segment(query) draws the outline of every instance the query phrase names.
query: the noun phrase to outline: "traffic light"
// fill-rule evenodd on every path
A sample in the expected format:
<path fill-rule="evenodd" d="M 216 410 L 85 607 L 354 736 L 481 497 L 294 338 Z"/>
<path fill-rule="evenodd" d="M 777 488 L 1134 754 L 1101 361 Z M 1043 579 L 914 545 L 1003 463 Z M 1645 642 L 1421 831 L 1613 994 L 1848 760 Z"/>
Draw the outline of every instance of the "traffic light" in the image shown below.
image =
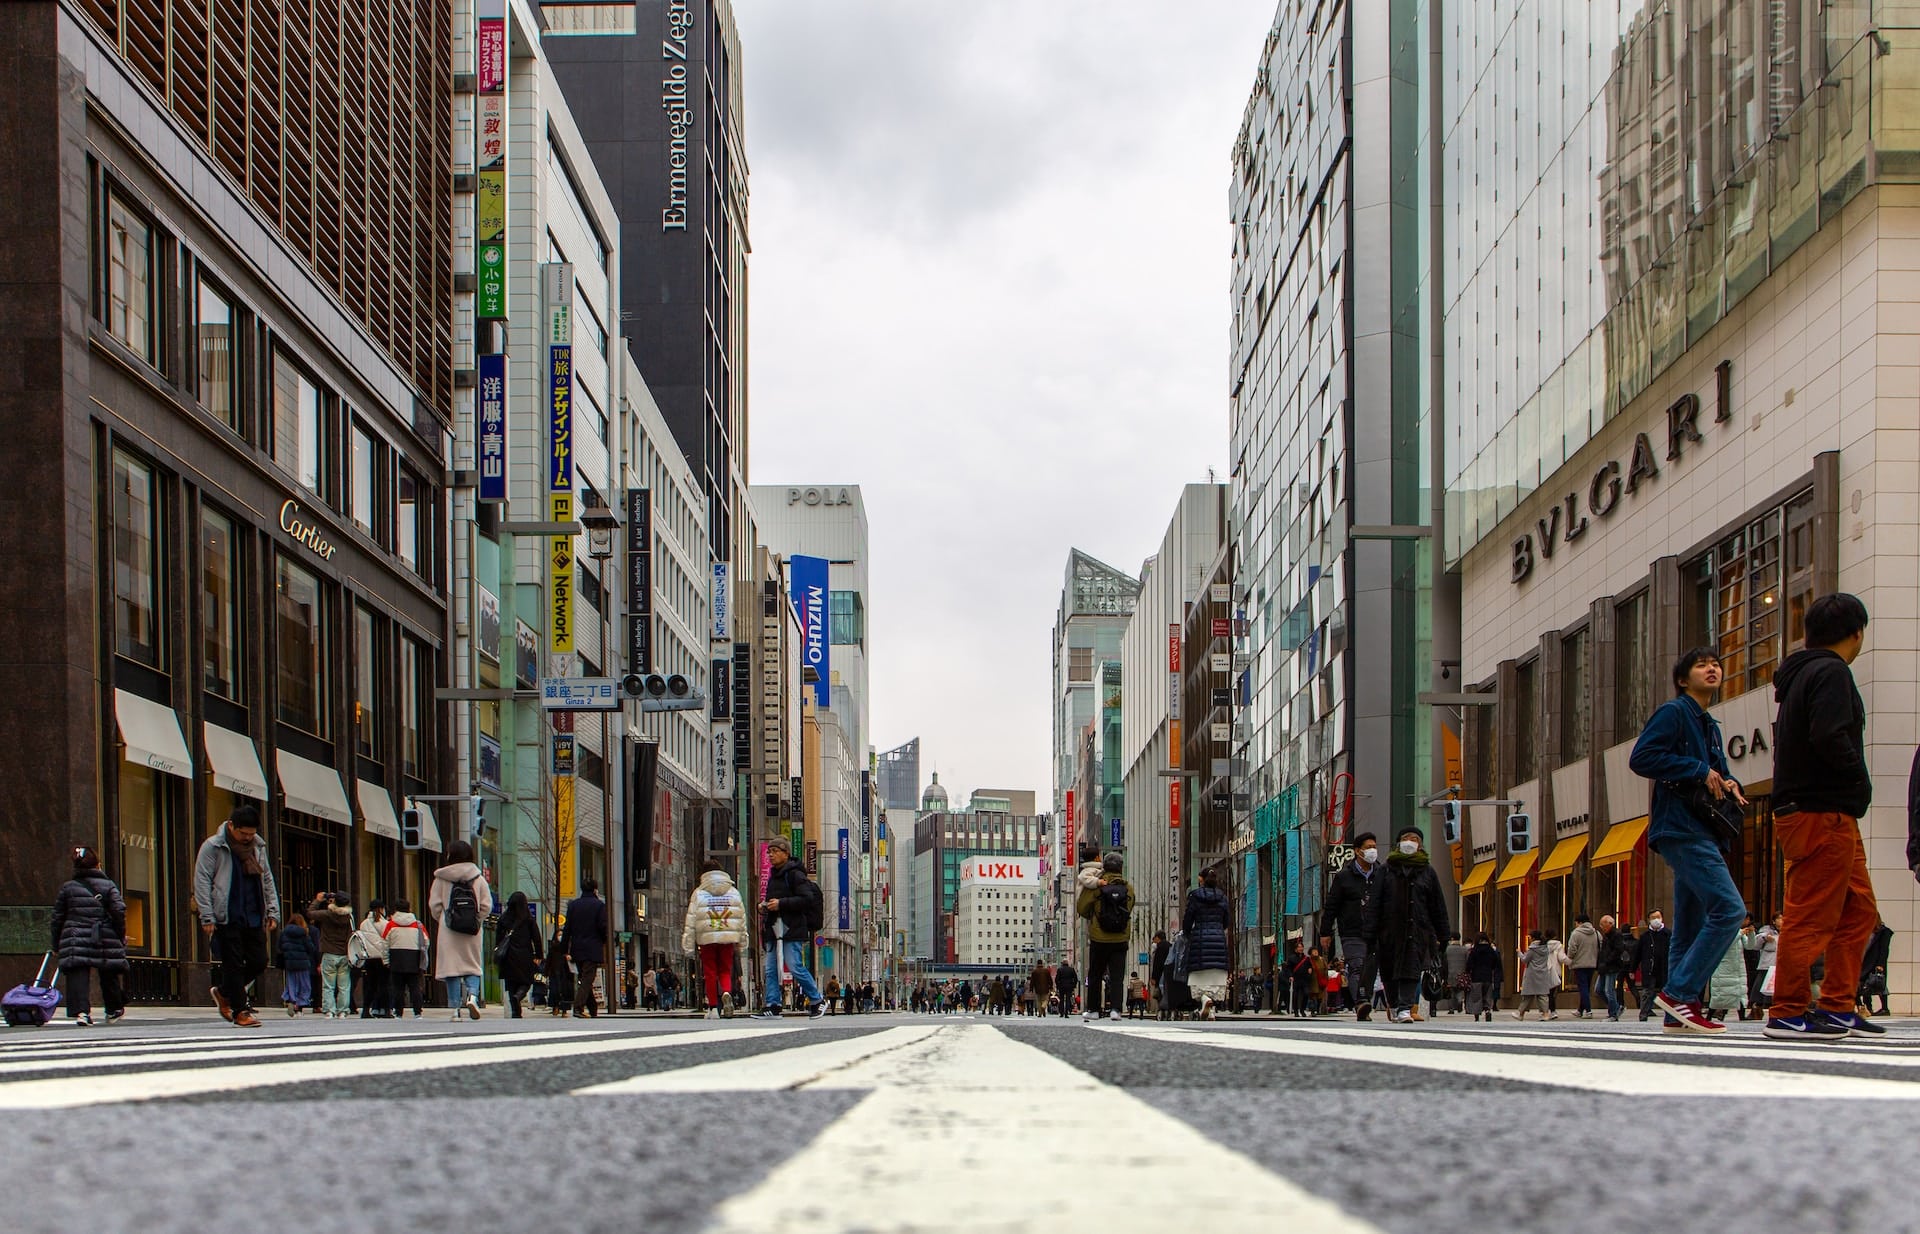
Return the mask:
<path fill-rule="evenodd" d="M 629 674 L 622 679 L 622 689 L 628 696 L 640 698 L 643 711 L 693 710 L 705 707 L 706 702 L 703 694 L 695 689 L 689 678 L 681 674 L 664 675 L 656 674 Z"/>
<path fill-rule="evenodd" d="M 421 818 L 417 808 L 409 807 L 402 811 L 400 822 L 402 847 L 408 851 L 418 851 L 422 846 L 422 835 Z"/>
<path fill-rule="evenodd" d="M 1442 831 L 1444 842 L 1450 845 L 1459 843 L 1461 838 L 1461 803 L 1450 800 L 1442 804 Z"/>
<path fill-rule="evenodd" d="M 471 796 L 471 834 L 476 842 L 481 838 L 487 826 L 487 822 L 484 812 L 485 798 L 480 794 L 476 793 Z"/>
<path fill-rule="evenodd" d="M 1528 851 L 1533 845 L 1530 816 L 1522 811 L 1508 814 L 1507 821 L 1507 845 L 1509 853 L 1518 854 Z"/>

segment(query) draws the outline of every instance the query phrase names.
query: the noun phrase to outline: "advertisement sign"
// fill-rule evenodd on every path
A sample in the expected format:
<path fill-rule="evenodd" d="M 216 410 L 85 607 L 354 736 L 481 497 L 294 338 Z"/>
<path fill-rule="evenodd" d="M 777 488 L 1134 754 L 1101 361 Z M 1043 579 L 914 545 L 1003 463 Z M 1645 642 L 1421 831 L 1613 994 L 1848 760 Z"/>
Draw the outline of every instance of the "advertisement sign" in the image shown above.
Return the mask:
<path fill-rule="evenodd" d="M 731 693 L 730 660 L 715 658 L 710 661 L 709 688 L 709 719 L 716 722 L 722 722 L 730 719 L 732 698 Z"/>
<path fill-rule="evenodd" d="M 731 798 L 735 789 L 735 782 L 732 750 L 730 740 L 730 725 L 715 725 L 711 735 L 711 750 L 713 773 L 713 795 L 717 798 Z"/>
<path fill-rule="evenodd" d="M 483 584 L 476 584 L 478 595 L 478 649 L 481 656 L 490 663 L 498 664 L 501 638 L 501 617 L 498 597 Z"/>
<path fill-rule="evenodd" d="M 817 707 L 831 707 L 830 643 L 828 625 L 829 581 L 829 562 L 823 558 L 797 555 L 789 558 L 790 580 L 792 601 L 802 626 L 802 664 L 815 670 L 819 677 L 812 687 Z"/>
<path fill-rule="evenodd" d="M 712 573 L 710 598 L 711 614 L 711 639 L 717 643 L 728 643 L 731 639 L 730 590 L 730 566 L 728 562 L 718 561 L 711 564 Z"/>
<path fill-rule="evenodd" d="M 481 94 L 491 94 L 503 90 L 506 80 L 506 36 L 504 19 L 483 18 L 479 21 L 476 62 L 477 91 Z"/>
<path fill-rule="evenodd" d="M 506 355 L 497 353 L 478 356 L 478 422 L 476 427 L 479 468 L 478 500 L 485 502 L 506 501 L 507 428 L 506 423 Z"/>
<path fill-rule="evenodd" d="M 571 437 L 572 417 L 571 308 L 573 292 L 572 267 L 566 263 L 547 263 L 540 266 L 542 308 L 548 322 L 543 340 L 546 346 L 547 400 L 546 421 L 548 517 L 553 522 L 571 522 L 574 518 L 574 481 Z M 549 666 L 551 676 L 571 675 L 558 658 L 574 653 L 574 553 L 572 536 L 557 536 L 548 538 L 548 652 L 556 661 Z"/>
<path fill-rule="evenodd" d="M 758 880 L 753 890 L 756 896 L 763 897 L 770 877 L 771 869 L 770 848 L 767 842 L 758 842 L 757 847 L 757 858 Z"/>
<path fill-rule="evenodd" d="M 499 788 L 502 769 L 502 750 L 497 738 L 481 732 L 478 739 L 479 749 L 479 779 L 486 785 Z"/>
<path fill-rule="evenodd" d="M 1171 829 L 1178 830 L 1181 826 L 1182 781 L 1176 778 L 1169 781 L 1169 825 Z"/>
<path fill-rule="evenodd" d="M 1243 926 L 1250 929 L 1259 925 L 1259 872 L 1257 852 L 1249 852 L 1245 855 L 1243 880 L 1244 892 L 1244 905 Z"/>
<path fill-rule="evenodd" d="M 573 538 L 565 536 L 549 537 L 548 562 L 549 600 L 548 613 L 548 646 L 550 654 L 571 656 L 574 649 L 573 600 L 574 578 Z M 550 516 L 555 521 L 571 521 L 573 517 L 572 496 L 569 492 L 550 496 Z"/>
<path fill-rule="evenodd" d="M 1297 829 L 1283 832 L 1283 857 L 1285 864 L 1285 900 L 1284 913 L 1289 916 L 1297 916 L 1300 912 L 1300 892 L 1303 854 L 1302 849 L 1303 833 Z"/>
<path fill-rule="evenodd" d="M 553 778 L 556 848 L 561 899 L 570 899 L 578 895 L 577 836 L 575 813 L 574 779 L 572 775 L 557 776 Z"/>
<path fill-rule="evenodd" d="M 506 318 L 506 298 L 505 246 L 503 242 L 479 242 L 476 253 L 476 275 L 477 281 L 475 307 L 476 316 L 482 320 Z"/>
<path fill-rule="evenodd" d="M 1213 638 L 1224 638 L 1231 637 L 1231 620 L 1226 618 L 1214 618 L 1211 622 L 1211 634 Z"/>
<path fill-rule="evenodd" d="M 1122 819 L 1115 818 L 1110 821 L 1110 842 L 1109 847 L 1116 849 L 1120 848 L 1122 844 Z"/>
<path fill-rule="evenodd" d="M 484 242 L 498 242 L 504 237 L 506 226 L 506 169 L 503 163 L 479 170 L 476 177 L 475 218 L 477 237 Z M 481 99 L 481 127 L 483 132 L 504 123 L 504 97 L 496 95 Z"/>
<path fill-rule="evenodd" d="M 573 491 L 574 483 L 571 438 L 572 414 L 571 391 L 572 377 L 571 344 L 555 344 L 549 348 L 549 416 L 548 439 L 549 450 L 547 490 L 551 493 Z"/>
<path fill-rule="evenodd" d="M 841 828 L 838 832 L 837 872 L 838 878 L 838 929 L 845 931 L 851 928 L 850 852 L 851 848 L 849 829 Z"/>
<path fill-rule="evenodd" d="M 507 66 L 507 35 L 504 4 L 494 0 L 481 0 L 477 6 L 476 82 L 480 96 L 475 116 L 476 218 L 476 315 L 480 320 L 506 318 L 506 225 L 508 116 L 506 88 Z M 482 491 L 481 500 L 504 500 L 504 494 L 495 498 Z"/>
<path fill-rule="evenodd" d="M 557 777 L 570 777 L 576 774 L 576 739 L 573 734 L 563 733 L 555 733 L 550 736 L 552 753 L 552 774 Z"/>
<path fill-rule="evenodd" d="M 516 620 L 516 633 L 515 686 L 520 689 L 533 690 L 538 688 L 538 659 L 539 653 L 538 632 L 524 620 Z"/>
<path fill-rule="evenodd" d="M 540 681 L 541 700 L 543 708 L 550 711 L 616 711 L 620 709 L 622 697 L 616 679 L 609 677 L 546 677 Z"/>
<path fill-rule="evenodd" d="M 626 512 L 628 533 L 627 574 L 627 660 L 630 671 L 645 674 L 653 672 L 650 635 L 652 606 L 651 571 L 652 528 L 650 490 L 646 488 L 631 488 L 626 492 Z"/>

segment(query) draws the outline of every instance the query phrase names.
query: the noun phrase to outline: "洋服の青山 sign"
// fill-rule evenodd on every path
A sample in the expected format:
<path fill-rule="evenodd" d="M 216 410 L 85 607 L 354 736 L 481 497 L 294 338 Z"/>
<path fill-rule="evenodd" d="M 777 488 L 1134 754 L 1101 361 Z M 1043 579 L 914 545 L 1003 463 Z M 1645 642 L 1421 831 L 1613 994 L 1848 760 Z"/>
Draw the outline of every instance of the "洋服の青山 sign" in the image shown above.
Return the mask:
<path fill-rule="evenodd" d="M 331 561 L 336 552 L 336 547 L 326 536 L 323 528 L 307 520 L 296 501 L 289 499 L 284 501 L 279 511 L 279 525 L 288 535 L 324 560 Z"/>
<path fill-rule="evenodd" d="M 1647 432 L 1636 434 L 1627 460 L 1609 459 L 1597 468 L 1582 491 L 1577 488 L 1536 521 L 1533 528 L 1522 532 L 1512 543 L 1511 581 L 1517 585 L 1529 579 L 1542 560 L 1551 560 L 1559 544 L 1577 542 L 1589 531 L 1592 519 L 1607 519 L 1620 507 L 1624 495 L 1631 496 L 1660 474 L 1658 451 Z M 1679 463 L 1687 446 L 1705 441 L 1700 429 L 1703 408 L 1700 398 L 1689 390 L 1666 409 L 1664 462 Z M 1731 421 L 1731 361 L 1722 361 L 1717 367 L 1713 425 Z"/>

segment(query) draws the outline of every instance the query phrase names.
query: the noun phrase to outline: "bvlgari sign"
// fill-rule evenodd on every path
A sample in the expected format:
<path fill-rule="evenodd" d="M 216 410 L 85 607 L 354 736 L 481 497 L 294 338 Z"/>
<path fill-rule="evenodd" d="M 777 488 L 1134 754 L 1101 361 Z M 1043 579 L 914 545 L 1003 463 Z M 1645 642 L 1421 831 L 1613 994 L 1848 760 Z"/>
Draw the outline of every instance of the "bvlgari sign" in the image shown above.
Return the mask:
<path fill-rule="evenodd" d="M 337 549 L 326 537 L 323 528 L 307 520 L 295 500 L 287 499 L 279 509 L 279 525 L 288 535 L 324 560 L 331 561 Z"/>
<path fill-rule="evenodd" d="M 1536 521 L 1533 529 L 1522 532 L 1513 543 L 1511 581 L 1517 585 L 1530 578 L 1541 560 L 1551 561 L 1559 544 L 1579 541 L 1590 528 L 1592 519 L 1607 519 L 1621 506 L 1623 495 L 1632 496 L 1661 474 L 1649 433 L 1637 433 L 1627 460 L 1609 459 L 1594 472 L 1584 492 L 1574 490 Z M 1699 427 L 1703 408 L 1700 398 L 1689 390 L 1667 408 L 1665 462 L 1681 462 L 1687 446 L 1705 441 Z M 1716 401 L 1712 423 L 1719 426 L 1731 421 L 1731 361 L 1722 361 L 1716 368 Z"/>

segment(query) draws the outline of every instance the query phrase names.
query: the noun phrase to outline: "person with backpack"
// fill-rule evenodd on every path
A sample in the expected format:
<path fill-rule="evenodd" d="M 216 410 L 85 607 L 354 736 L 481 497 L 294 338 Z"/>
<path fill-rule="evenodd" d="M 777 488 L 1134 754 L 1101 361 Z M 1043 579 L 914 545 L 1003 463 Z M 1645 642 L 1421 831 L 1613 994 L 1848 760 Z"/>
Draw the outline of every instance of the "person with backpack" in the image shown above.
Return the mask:
<path fill-rule="evenodd" d="M 588 878 L 581 883 L 582 894 L 567 905 L 563 934 L 567 953 L 577 972 L 578 993 L 573 1014 L 575 1018 L 597 1017 L 599 1009 L 597 986 L 601 968 L 604 963 L 608 916 L 605 902 L 599 897 L 596 879 Z"/>
<path fill-rule="evenodd" d="M 265 841 L 261 834 L 257 807 L 242 803 L 212 836 L 202 843 L 197 853 L 193 876 L 194 900 L 200 912 L 203 931 L 219 961 L 219 983 L 209 992 L 222 1018 L 240 1027 L 257 1027 L 261 1024 L 252 1007 L 250 988 L 268 965 L 268 935 L 279 928 L 280 904 Z"/>
<path fill-rule="evenodd" d="M 482 970 L 482 924 L 492 903 L 490 886 L 474 860 L 470 843 L 456 840 L 446 846 L 445 863 L 436 871 L 429 896 L 428 913 L 438 928 L 434 942 L 434 976 L 444 982 L 454 1020 L 465 1014 L 476 1020 L 482 1015 L 479 1000 Z"/>
<path fill-rule="evenodd" d="M 733 1016 L 736 1002 L 732 974 L 737 947 L 747 940 L 744 902 L 733 881 L 718 860 L 707 859 L 698 883 L 690 895 L 683 923 L 682 947 L 699 956 L 703 981 L 706 1020 Z"/>
<path fill-rule="evenodd" d="M 318 946 L 302 913 L 293 912 L 278 939 L 278 965 L 284 975 L 282 1000 L 287 1016 L 296 1016 L 312 1002 L 312 975 L 320 960 Z"/>
<path fill-rule="evenodd" d="M 1123 986 L 1132 912 L 1135 906 L 1134 890 L 1122 875 L 1122 855 L 1116 851 L 1106 853 L 1101 862 L 1102 871 L 1097 888 L 1082 886 L 1075 905 L 1078 916 L 1086 921 L 1089 942 L 1087 999 L 1083 1022 L 1093 1022 L 1103 1017 L 1114 1022 L 1120 1021 L 1124 994 Z"/>
<path fill-rule="evenodd" d="M 495 965 L 506 994 L 509 1018 L 523 1018 L 522 1003 L 531 989 L 543 955 L 540 933 L 533 918 L 528 898 L 523 891 L 515 891 L 509 898 L 496 929 Z"/>
<path fill-rule="evenodd" d="M 1218 868 L 1210 867 L 1201 872 L 1199 886 L 1189 891 L 1183 910 L 1181 928 L 1188 941 L 1186 963 L 1187 981 L 1191 995 L 1200 998 L 1199 1018 L 1206 1020 L 1215 1019 L 1216 1004 L 1225 997 L 1231 960 L 1229 902 L 1219 887 Z"/>
<path fill-rule="evenodd" d="M 52 950 L 59 956 L 59 970 L 67 979 L 66 1001 L 69 1020 L 79 1027 L 91 1027 L 91 976 L 98 971 L 106 1021 L 111 1024 L 123 1018 L 125 1006 L 123 976 L 129 968 L 125 938 L 126 904 L 118 886 L 102 872 L 97 851 L 79 845 L 72 850 L 72 877 L 57 891 L 51 917 Z"/>
<path fill-rule="evenodd" d="M 397 1019 L 403 1014 L 409 997 L 415 1019 L 422 1015 L 422 978 L 431 951 L 425 925 L 411 913 L 409 900 L 403 898 L 394 900 L 393 911 L 382 924 L 382 941 L 386 951 L 390 985 L 389 1001 L 393 1017 Z"/>
<path fill-rule="evenodd" d="M 361 1018 L 388 1018 L 390 1011 L 390 985 L 386 960 L 388 951 L 382 934 L 387 914 L 385 902 L 376 898 L 370 902 L 366 916 L 361 920 L 348 944 L 349 965 L 358 976 L 359 984 L 358 1000 Z"/>
<path fill-rule="evenodd" d="M 1381 866 L 1377 836 L 1365 831 L 1354 838 L 1355 857 L 1332 877 L 1322 910 L 1322 921 L 1338 927 L 1341 957 L 1345 962 L 1345 986 L 1352 991 L 1357 1020 L 1369 1020 L 1371 993 L 1375 980 L 1373 951 L 1368 940 L 1375 936 L 1377 911 L 1375 900 Z"/>
<path fill-rule="evenodd" d="M 1702 1000 L 1711 974 L 1737 936 L 1747 908 L 1727 866 L 1719 820 L 1746 801 L 1726 762 L 1718 723 L 1706 710 L 1722 682 L 1722 667 L 1716 649 L 1699 646 L 1682 654 L 1670 674 L 1676 693 L 1653 713 L 1635 744 L 1628 763 L 1634 774 L 1654 782 L 1647 842 L 1664 860 L 1673 874 L 1674 931 L 1644 946 L 1638 967 L 1654 1001 L 1641 1007 L 1643 1021 L 1657 1005 L 1666 1014 L 1665 1029 L 1677 1033 L 1724 1034 L 1725 1024 L 1706 1015 Z M 1649 971 L 1652 960 L 1664 960 L 1664 973 Z"/>
<path fill-rule="evenodd" d="M 762 914 L 761 931 L 765 943 L 764 958 L 765 1005 L 756 1018 L 780 1018 L 783 974 L 791 976 L 807 1004 L 810 1018 L 818 1019 L 825 1014 L 824 996 L 804 963 L 804 944 L 824 922 L 822 895 L 817 885 L 808 877 L 802 863 L 794 859 L 789 842 L 777 836 L 766 844 L 771 867 L 760 908 Z"/>

